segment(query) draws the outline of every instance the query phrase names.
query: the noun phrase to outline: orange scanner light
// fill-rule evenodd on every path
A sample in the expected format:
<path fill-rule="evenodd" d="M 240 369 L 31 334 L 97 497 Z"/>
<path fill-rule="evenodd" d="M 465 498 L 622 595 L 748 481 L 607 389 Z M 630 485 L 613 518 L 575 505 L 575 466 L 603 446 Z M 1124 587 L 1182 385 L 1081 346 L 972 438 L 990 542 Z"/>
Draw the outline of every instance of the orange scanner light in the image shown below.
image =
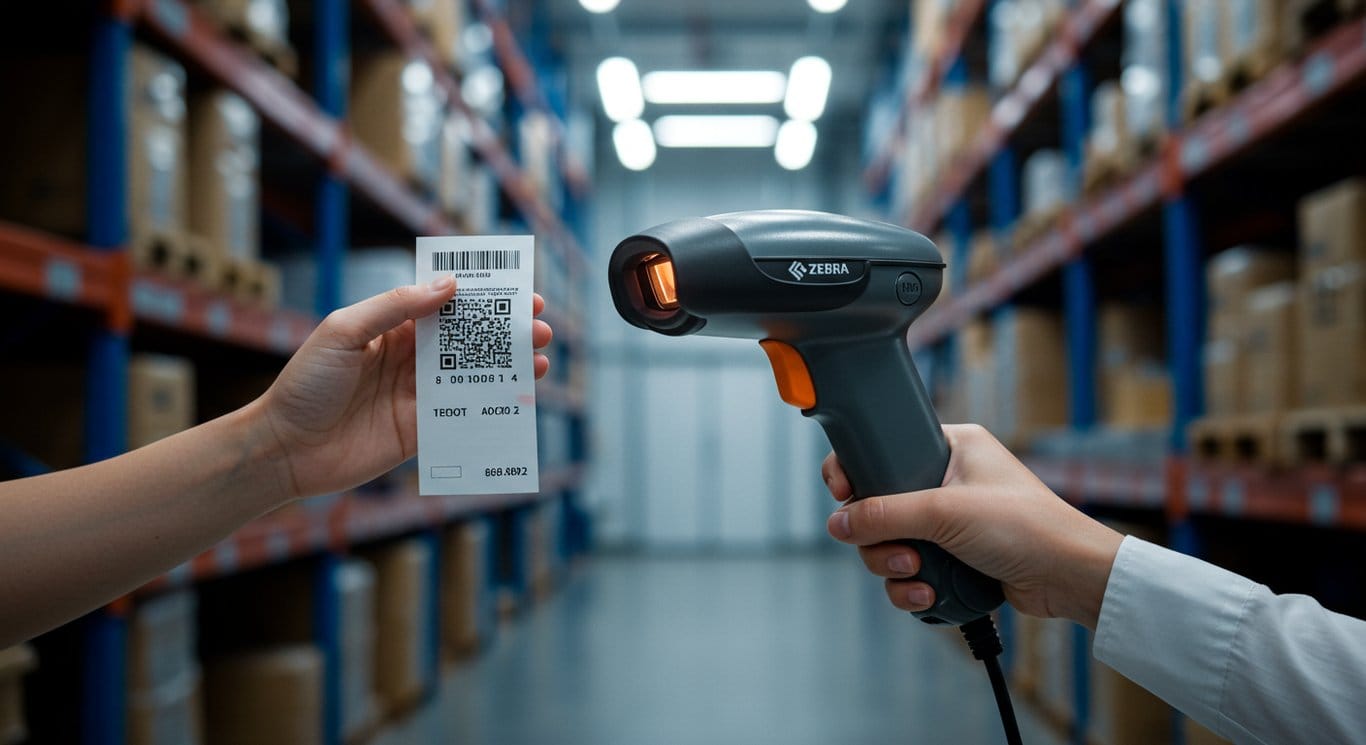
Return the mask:
<path fill-rule="evenodd" d="M 672 310 L 679 307 L 676 289 L 674 268 L 672 260 L 667 255 L 659 254 L 646 260 L 642 265 L 641 270 L 645 279 L 645 284 L 650 291 L 647 295 L 652 301 L 653 305 L 661 310 Z"/>
<path fill-rule="evenodd" d="M 816 404 L 816 396 L 812 379 L 805 361 L 795 347 L 777 340 L 768 339 L 759 341 L 772 366 L 780 396 L 784 402 L 803 410 L 814 408 Z"/>

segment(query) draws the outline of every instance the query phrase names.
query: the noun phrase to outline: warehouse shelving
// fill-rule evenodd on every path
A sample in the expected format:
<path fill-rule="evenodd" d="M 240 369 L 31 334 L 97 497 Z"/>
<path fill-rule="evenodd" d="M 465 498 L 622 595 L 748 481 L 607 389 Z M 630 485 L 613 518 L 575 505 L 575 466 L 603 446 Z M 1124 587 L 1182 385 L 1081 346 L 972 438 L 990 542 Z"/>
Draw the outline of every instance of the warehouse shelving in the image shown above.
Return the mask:
<path fill-rule="evenodd" d="M 125 451 L 125 381 L 132 340 L 150 328 L 167 329 L 184 338 L 262 352 L 282 360 L 302 343 L 322 315 L 337 306 L 347 237 L 349 190 L 359 193 L 411 234 L 458 233 L 461 226 L 384 166 L 348 132 L 346 78 L 340 68 L 348 57 L 352 4 L 347 0 L 321 0 L 313 6 L 314 85 L 307 92 L 208 21 L 201 10 L 182 0 L 120 0 L 99 6 L 93 30 L 89 103 L 88 230 L 84 243 L 14 224 L 0 222 L 0 289 L 96 312 L 86 356 L 86 458 L 93 462 Z M 185 281 L 133 268 L 125 245 L 128 240 L 125 141 L 130 113 L 123 92 L 134 35 L 145 32 L 181 59 L 242 96 L 266 122 L 320 164 L 310 225 L 295 225 L 315 243 L 320 278 L 314 314 L 260 308 Z M 527 510 L 542 504 L 573 506 L 582 474 L 584 401 L 562 370 L 536 386 L 542 415 L 568 418 L 566 461 L 544 463 L 540 494 L 449 498 L 421 497 L 396 474 L 381 491 L 358 491 L 285 508 L 246 525 L 217 546 L 83 620 L 79 716 L 83 743 L 120 743 L 125 737 L 126 616 L 143 596 L 202 581 L 317 555 L 317 643 L 333 673 L 324 681 L 324 742 L 339 743 L 338 628 L 326 620 L 337 611 L 335 589 L 324 579 L 337 569 L 336 556 L 351 546 L 415 532 L 436 540 L 439 525 L 471 520 L 497 520 L 505 540 L 518 542 Z M 385 33 L 410 56 L 428 60 L 456 115 L 469 123 L 469 143 L 549 249 L 561 258 L 573 281 L 582 276 L 588 260 L 564 221 L 534 190 L 494 128 L 464 105 L 457 79 L 437 59 L 404 6 L 394 0 L 356 0 L 376 17 Z M 555 326 L 558 346 L 568 357 L 583 339 L 581 310 L 552 297 L 544 317 Z M 480 6 L 482 17 L 501 31 L 500 59 L 520 54 L 510 28 L 492 6 Z M 519 574 L 496 568 L 492 581 L 517 583 Z"/>
<path fill-rule="evenodd" d="M 1166 525 L 1169 546 L 1194 555 L 1202 554 L 1204 532 L 1229 524 L 1256 523 L 1351 531 L 1366 529 L 1366 466 L 1212 464 L 1187 455 L 1186 426 L 1204 411 L 1200 360 L 1205 309 L 1203 262 L 1206 254 L 1205 205 L 1243 216 L 1245 212 L 1218 200 L 1220 190 L 1237 187 L 1239 169 L 1254 169 L 1301 130 L 1316 126 L 1317 111 L 1343 111 L 1366 82 L 1366 19 L 1349 19 L 1316 40 L 1297 59 L 1289 60 L 1191 123 L 1180 121 L 1181 59 L 1182 3 L 1167 0 L 1167 133 L 1150 156 L 1113 185 L 1080 198 L 1065 209 L 1052 227 L 1001 259 L 1000 267 L 979 281 L 959 285 L 911 327 L 907 342 L 952 369 L 951 333 L 1026 296 L 1059 295 L 1065 325 L 1071 437 L 1084 439 L 1097 433 L 1097 257 L 1152 246 L 1144 256 L 1161 268 L 1155 290 L 1167 318 L 1167 363 L 1173 390 L 1173 414 L 1162 455 L 1101 459 L 1084 448 L 1026 455 L 1027 463 L 1057 494 L 1086 510 L 1117 514 Z M 1079 185 L 1094 49 L 1113 34 L 1123 4 L 1114 0 L 1074 0 L 1057 32 L 1013 86 L 998 95 L 988 120 L 962 154 L 946 165 L 929 196 L 914 204 L 890 204 L 890 218 L 925 234 L 948 231 L 950 263 L 962 263 L 983 196 L 987 203 L 985 226 L 1003 239 L 1020 208 L 1017 149 L 1045 143 L 1060 146 Z M 876 196 L 887 193 L 904 122 L 965 70 L 964 40 L 985 34 L 982 3 L 960 0 L 942 51 L 904 91 L 897 126 L 887 142 L 873 142 L 863 181 Z M 1070 662 L 1074 681 L 1072 741 L 1086 742 L 1090 696 L 1088 638 L 1077 628 Z M 1040 132 L 1039 113 L 1047 106 L 1058 106 L 1058 132 Z M 1333 163 L 1298 163 L 1297 168 L 1333 173 Z M 1312 176 L 1279 192 L 1309 188 Z"/>

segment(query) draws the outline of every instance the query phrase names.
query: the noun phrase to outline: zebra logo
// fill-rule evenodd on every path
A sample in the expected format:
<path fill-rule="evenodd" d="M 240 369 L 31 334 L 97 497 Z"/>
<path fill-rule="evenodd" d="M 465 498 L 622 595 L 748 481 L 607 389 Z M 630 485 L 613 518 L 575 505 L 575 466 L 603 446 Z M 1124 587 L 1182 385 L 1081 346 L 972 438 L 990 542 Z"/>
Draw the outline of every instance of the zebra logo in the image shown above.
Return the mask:
<path fill-rule="evenodd" d="M 808 272 L 802 262 L 798 261 L 793 261 L 788 270 L 791 275 L 798 281 L 802 281 Z"/>

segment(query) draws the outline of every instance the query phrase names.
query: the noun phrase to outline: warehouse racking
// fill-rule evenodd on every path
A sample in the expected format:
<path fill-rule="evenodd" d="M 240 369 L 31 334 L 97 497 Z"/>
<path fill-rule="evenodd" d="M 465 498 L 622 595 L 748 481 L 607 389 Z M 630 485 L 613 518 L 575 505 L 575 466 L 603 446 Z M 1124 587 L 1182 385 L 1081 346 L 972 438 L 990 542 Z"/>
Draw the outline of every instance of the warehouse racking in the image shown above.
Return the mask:
<path fill-rule="evenodd" d="M 1154 525 L 1178 551 L 1205 556 L 1210 539 L 1267 526 L 1327 531 L 1359 531 L 1366 527 L 1366 465 L 1295 465 L 1279 468 L 1253 463 L 1214 463 L 1191 455 L 1186 428 L 1205 411 L 1201 358 L 1206 308 L 1204 262 L 1211 250 L 1264 237 L 1281 240 L 1293 231 L 1294 200 L 1328 183 L 1360 172 L 1360 146 L 1342 132 L 1361 130 L 1360 97 L 1366 78 L 1366 21 L 1349 17 L 1218 106 L 1183 123 L 1182 106 L 1182 3 L 1166 0 L 1166 132 L 1156 149 L 1115 182 L 1070 202 L 1048 228 L 1018 246 L 990 273 L 974 282 L 954 270 L 952 295 L 927 312 L 909 331 L 909 343 L 937 378 L 955 371 L 954 334 L 977 318 L 1044 296 L 1061 307 L 1067 345 L 1069 436 L 1062 435 L 1064 445 L 1025 455 L 1028 465 L 1061 496 L 1091 513 Z M 1101 75 L 1113 75 L 1123 6 L 1119 0 L 1070 1 L 1060 26 L 1013 85 L 995 92 L 989 118 L 924 198 L 912 204 L 896 195 L 896 160 L 906 146 L 907 124 L 946 88 L 969 81 L 973 62 L 986 54 L 991 1 L 960 0 L 948 11 L 937 53 L 924 59 L 895 97 L 895 127 L 871 143 L 864 182 L 893 220 L 929 235 L 944 230 L 949 265 L 966 266 L 973 226 L 986 226 L 1001 240 L 1021 214 L 1020 163 L 1027 151 L 1044 146 L 1060 147 L 1080 188 L 1091 91 Z M 1097 286 L 1144 261 L 1150 266 L 1136 271 L 1152 283 L 1145 295 L 1166 311 L 1167 367 L 1173 394 L 1173 416 L 1160 452 L 1098 454 L 1083 444 L 1100 429 L 1097 399 Z M 1072 651 L 1071 739 L 1086 742 L 1091 701 L 1088 634 L 1077 626 Z M 1269 198 L 1249 195 L 1248 182 L 1271 194 Z"/>
<path fill-rule="evenodd" d="M 453 498 L 418 498 L 412 482 L 397 475 L 377 487 L 323 499 L 308 508 L 283 510 L 253 521 L 214 548 L 62 631 L 81 643 L 79 680 L 78 735 L 84 743 L 116 743 L 125 741 L 127 615 L 143 596 L 307 557 L 316 571 L 314 641 L 324 658 L 323 740 L 340 743 L 338 600 L 333 575 L 350 547 L 408 533 L 439 541 L 438 526 L 461 521 L 483 521 L 491 527 L 485 604 L 492 606 L 494 590 L 525 600 L 532 591 L 522 557 L 530 509 L 551 504 L 564 515 L 560 535 L 551 536 L 561 561 L 583 549 L 586 528 L 577 495 L 585 454 L 582 381 L 569 380 L 583 335 L 581 285 L 588 261 L 574 237 L 572 196 L 566 199 L 568 222 L 534 189 L 496 127 L 464 104 L 457 73 L 439 60 L 405 4 L 392 0 L 319 0 L 311 5 L 312 87 L 308 92 L 210 21 L 202 9 L 181 0 L 115 0 L 97 5 L 89 51 L 88 233 L 83 243 L 14 223 L 0 221 L 0 290 L 73 312 L 74 323 L 91 333 L 86 355 L 85 459 L 93 462 L 125 451 L 127 365 L 132 344 L 161 351 L 207 347 L 210 360 L 246 353 L 264 358 L 263 369 L 277 369 L 325 314 L 340 304 L 342 271 L 353 215 L 351 192 L 364 198 L 358 208 L 380 213 L 395 241 L 410 243 L 413 235 L 467 232 L 434 202 L 389 171 L 348 132 L 346 67 L 359 12 L 410 58 L 428 62 L 456 117 L 466 125 L 467 145 L 494 174 L 515 212 L 506 218 L 537 233 L 540 253 L 565 273 L 548 294 L 546 318 L 556 329 L 554 372 L 537 386 L 544 464 L 540 494 Z M 266 123 L 314 161 L 313 203 L 304 210 L 267 192 L 264 206 L 305 236 L 316 257 L 318 283 L 311 313 L 259 307 L 209 288 L 132 267 L 128 252 L 125 139 L 130 113 L 123 92 L 134 37 L 151 42 L 246 100 Z M 522 109 L 562 117 L 539 91 L 542 81 L 494 3 L 478 2 L 478 18 L 494 31 L 496 59 L 517 92 Z M 560 148 L 563 170 L 575 196 L 587 193 L 583 169 Z M 26 473 L 41 472 L 42 463 L 8 452 L 11 468 Z M 434 620 L 429 663 L 434 672 L 438 653 Z"/>

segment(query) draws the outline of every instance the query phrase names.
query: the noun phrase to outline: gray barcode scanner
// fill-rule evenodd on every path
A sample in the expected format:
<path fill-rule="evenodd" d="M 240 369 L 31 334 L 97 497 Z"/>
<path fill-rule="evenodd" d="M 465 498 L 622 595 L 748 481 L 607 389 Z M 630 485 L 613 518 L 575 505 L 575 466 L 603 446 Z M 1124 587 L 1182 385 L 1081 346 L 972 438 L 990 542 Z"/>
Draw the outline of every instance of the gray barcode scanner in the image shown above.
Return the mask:
<path fill-rule="evenodd" d="M 937 248 L 921 234 L 891 225 L 813 211 L 765 210 L 677 220 L 647 230 L 621 241 L 610 258 L 609 283 L 617 310 L 630 324 L 667 335 L 699 334 L 757 339 L 768 354 L 782 399 L 821 423 L 854 488 L 855 498 L 940 487 L 949 457 L 949 448 L 906 344 L 907 327 L 939 296 L 944 265 Z M 935 605 L 915 615 L 925 622 L 961 625 L 987 615 L 1004 601 L 999 583 L 964 564 L 934 544 L 908 540 L 921 554 L 922 566 L 917 577 L 935 589 Z"/>

